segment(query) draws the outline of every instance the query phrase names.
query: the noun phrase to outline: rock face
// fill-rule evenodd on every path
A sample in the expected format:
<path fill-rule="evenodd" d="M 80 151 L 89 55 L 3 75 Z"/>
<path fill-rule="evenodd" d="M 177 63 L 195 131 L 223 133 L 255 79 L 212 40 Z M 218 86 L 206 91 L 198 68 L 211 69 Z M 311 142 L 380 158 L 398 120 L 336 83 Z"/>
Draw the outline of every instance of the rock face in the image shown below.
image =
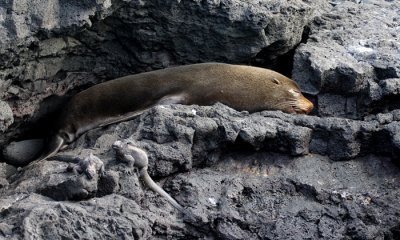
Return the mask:
<path fill-rule="evenodd" d="M 133 120 L 89 131 L 48 161 L 34 162 L 22 168 L 0 162 L 0 239 L 69 239 L 74 238 L 99 239 L 397 239 L 400 234 L 400 163 L 400 134 L 399 3 L 395 1 L 238 1 L 234 0 L 178 1 L 93 0 L 79 1 L 56 0 L 10 1 L 0 3 L 0 146 L 3 150 L 3 158 L 16 165 L 25 165 L 39 151 L 43 139 L 11 142 L 26 136 L 34 137 L 48 132 L 53 117 L 73 93 L 92 85 L 119 76 L 176 65 L 212 61 L 253 64 L 289 70 L 293 64 L 293 77 L 315 103 L 316 109 L 311 116 L 287 114 L 267 111 L 258 113 L 238 112 L 221 104 L 210 106 L 160 106 L 152 108 Z M 136 172 L 128 171 L 125 163 L 118 161 L 111 146 L 117 140 L 130 138 L 149 154 L 149 172 L 156 182 L 192 214 L 192 219 L 182 215 L 165 200 L 145 186 Z M 78 169 L 74 160 L 87 157 L 92 153 L 100 159 L 90 170 L 90 178 Z"/>
<path fill-rule="evenodd" d="M 354 118 L 361 118 L 372 109 L 376 111 L 389 111 L 399 107 L 400 49 L 399 33 L 400 21 L 398 14 L 399 4 L 394 1 L 363 1 L 359 4 L 348 1 L 341 1 L 327 14 L 317 17 L 310 26 L 310 33 L 307 42 L 299 46 L 296 50 L 294 61 L 293 77 L 299 84 L 304 91 L 317 96 L 318 102 L 318 113 L 322 116 L 338 116 Z"/>

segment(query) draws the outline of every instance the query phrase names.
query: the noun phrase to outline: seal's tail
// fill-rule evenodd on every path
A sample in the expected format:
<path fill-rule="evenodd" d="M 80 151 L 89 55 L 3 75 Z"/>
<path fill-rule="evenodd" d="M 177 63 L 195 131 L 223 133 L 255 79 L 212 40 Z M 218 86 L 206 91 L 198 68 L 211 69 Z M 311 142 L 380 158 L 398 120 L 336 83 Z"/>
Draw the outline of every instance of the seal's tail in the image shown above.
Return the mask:
<path fill-rule="evenodd" d="M 64 139 L 59 136 L 60 135 L 56 135 L 50 138 L 50 139 L 45 146 L 41 155 L 35 160 L 34 161 L 44 160 L 56 154 L 64 144 Z"/>

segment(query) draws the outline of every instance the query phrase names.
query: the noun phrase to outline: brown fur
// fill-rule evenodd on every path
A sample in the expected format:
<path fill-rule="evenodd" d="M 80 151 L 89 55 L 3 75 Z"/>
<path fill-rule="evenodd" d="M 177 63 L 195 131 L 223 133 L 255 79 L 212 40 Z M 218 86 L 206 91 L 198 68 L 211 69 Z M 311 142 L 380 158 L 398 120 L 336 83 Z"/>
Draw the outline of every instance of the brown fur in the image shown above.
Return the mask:
<path fill-rule="evenodd" d="M 280 110 L 290 113 L 309 113 L 314 105 L 301 94 L 296 82 L 274 71 L 256 67 L 215 63 L 204 63 L 170 68 L 123 77 L 93 86 L 75 95 L 68 104 L 58 121 L 58 125 L 53 139 L 50 145 L 52 149 L 50 155 L 42 155 L 41 160 L 55 154 L 61 146 L 76 139 L 80 134 L 93 128 L 129 119 L 138 115 L 145 110 L 155 105 L 175 103 L 186 104 L 211 105 L 220 102 L 237 110 L 245 110 L 251 112 L 266 110 Z M 59 148 L 54 149 L 55 144 Z"/>

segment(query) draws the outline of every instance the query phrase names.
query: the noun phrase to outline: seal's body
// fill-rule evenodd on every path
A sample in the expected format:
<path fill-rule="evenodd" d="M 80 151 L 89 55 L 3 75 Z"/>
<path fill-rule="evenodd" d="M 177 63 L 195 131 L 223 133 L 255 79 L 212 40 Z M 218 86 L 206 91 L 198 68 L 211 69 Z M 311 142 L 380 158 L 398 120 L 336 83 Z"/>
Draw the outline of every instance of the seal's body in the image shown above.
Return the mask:
<path fill-rule="evenodd" d="M 170 68 L 123 77 L 96 85 L 75 95 L 67 105 L 57 121 L 55 131 L 40 159 L 44 159 L 55 154 L 62 146 L 73 141 L 80 135 L 90 129 L 133 118 L 152 106 L 167 104 L 184 104 L 211 105 L 218 102 L 222 103 L 237 110 L 245 110 L 251 112 L 266 110 L 280 110 L 290 113 L 309 113 L 314 105 L 302 95 L 296 83 L 288 78 L 274 71 L 256 67 L 214 63 L 203 63 Z"/>

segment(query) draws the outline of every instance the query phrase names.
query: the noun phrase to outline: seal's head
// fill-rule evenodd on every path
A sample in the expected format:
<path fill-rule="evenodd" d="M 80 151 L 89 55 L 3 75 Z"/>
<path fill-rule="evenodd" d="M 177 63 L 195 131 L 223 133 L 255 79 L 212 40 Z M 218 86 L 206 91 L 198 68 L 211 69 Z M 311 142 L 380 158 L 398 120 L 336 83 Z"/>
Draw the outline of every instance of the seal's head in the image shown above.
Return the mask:
<path fill-rule="evenodd" d="M 282 76 L 280 77 L 272 77 L 271 81 L 275 86 L 279 95 L 276 99 L 280 99 L 273 104 L 273 108 L 278 110 L 282 110 L 283 112 L 292 113 L 303 114 L 307 114 L 311 112 L 313 108 L 313 103 L 303 96 L 299 87 L 294 81 L 288 78 Z"/>

